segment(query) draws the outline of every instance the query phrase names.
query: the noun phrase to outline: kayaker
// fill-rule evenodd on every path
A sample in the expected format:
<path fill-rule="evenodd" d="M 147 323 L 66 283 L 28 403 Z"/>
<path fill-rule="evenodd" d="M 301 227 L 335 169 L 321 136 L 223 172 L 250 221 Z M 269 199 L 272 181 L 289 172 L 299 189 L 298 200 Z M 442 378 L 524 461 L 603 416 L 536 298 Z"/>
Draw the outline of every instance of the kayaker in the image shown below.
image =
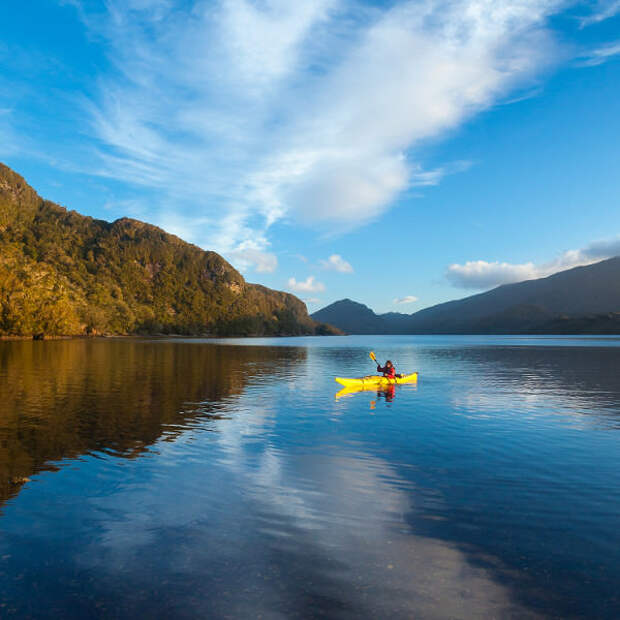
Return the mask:
<path fill-rule="evenodd" d="M 385 377 L 394 379 L 396 376 L 395 368 L 393 364 L 390 360 L 387 360 L 384 368 L 377 364 L 377 372 L 383 373 L 384 378 Z"/>

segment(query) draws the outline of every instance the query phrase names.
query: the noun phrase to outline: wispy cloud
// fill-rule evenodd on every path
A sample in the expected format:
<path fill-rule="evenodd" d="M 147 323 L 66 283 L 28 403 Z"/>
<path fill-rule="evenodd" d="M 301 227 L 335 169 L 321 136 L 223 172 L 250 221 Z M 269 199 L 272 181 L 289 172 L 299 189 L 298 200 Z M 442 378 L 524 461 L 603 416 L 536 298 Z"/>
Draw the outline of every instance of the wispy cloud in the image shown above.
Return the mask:
<path fill-rule="evenodd" d="M 412 303 L 418 301 L 418 297 L 412 295 L 408 295 L 400 298 L 394 298 L 393 303 L 396 304 L 407 304 Z"/>
<path fill-rule="evenodd" d="M 238 257 L 244 243 L 259 237 L 252 250 L 265 251 L 271 224 L 283 218 L 295 218 L 312 226 L 335 222 L 356 226 L 380 215 L 409 187 L 435 184 L 456 165 L 428 169 L 412 155 L 417 144 L 452 129 L 521 86 L 555 60 L 555 47 L 546 19 L 563 4 L 560 0 L 449 0 L 403 1 L 381 8 L 347 0 L 269 0 L 259 3 L 248 0 L 198 1 L 190 9 L 175 0 L 153 2 L 108 0 L 105 13 L 91 13 L 82 5 L 82 19 L 105 41 L 113 71 L 99 77 L 99 90 L 87 106 L 102 165 L 94 172 L 153 189 L 156 206 L 163 215 L 195 223 L 188 227 L 191 241 Z"/>
<path fill-rule="evenodd" d="M 495 261 L 489 262 L 482 260 L 468 261 L 464 264 L 453 264 L 448 267 L 447 278 L 455 286 L 468 289 L 489 289 L 500 285 L 545 277 L 557 272 L 579 266 L 588 265 L 620 254 L 620 236 L 606 240 L 596 241 L 581 249 L 567 251 L 556 259 L 546 263 L 538 264 L 531 262 L 517 264 Z"/>
<path fill-rule="evenodd" d="M 328 259 L 322 260 L 320 262 L 321 267 L 326 270 L 336 271 L 342 273 L 353 273 L 353 268 L 350 263 L 345 260 L 338 254 L 332 254 Z"/>
<path fill-rule="evenodd" d="M 594 24 L 599 23 L 620 14 L 620 0 L 599 0 L 595 5 L 592 13 L 584 17 L 580 18 L 580 25 L 582 28 Z"/>
<path fill-rule="evenodd" d="M 5 157 L 19 151 L 19 141 L 13 129 L 11 120 L 12 112 L 11 108 L 0 108 L 0 139 L 2 156 Z"/>
<path fill-rule="evenodd" d="M 293 277 L 289 278 L 288 283 L 287 281 L 288 288 L 296 292 L 321 292 L 325 290 L 324 284 L 320 282 L 315 280 L 315 276 L 308 276 L 305 281 L 298 281 Z"/>
<path fill-rule="evenodd" d="M 253 269 L 259 273 L 272 273 L 277 269 L 278 263 L 276 255 L 272 253 L 266 252 L 250 247 L 243 247 L 243 243 L 240 248 L 229 253 L 227 257 L 232 262 L 239 265 L 242 270 Z"/>
<path fill-rule="evenodd" d="M 580 66 L 587 67 L 596 66 L 602 64 L 614 56 L 615 56 L 620 54 L 620 41 L 618 41 L 590 50 L 581 56 L 582 59 L 579 63 Z"/>

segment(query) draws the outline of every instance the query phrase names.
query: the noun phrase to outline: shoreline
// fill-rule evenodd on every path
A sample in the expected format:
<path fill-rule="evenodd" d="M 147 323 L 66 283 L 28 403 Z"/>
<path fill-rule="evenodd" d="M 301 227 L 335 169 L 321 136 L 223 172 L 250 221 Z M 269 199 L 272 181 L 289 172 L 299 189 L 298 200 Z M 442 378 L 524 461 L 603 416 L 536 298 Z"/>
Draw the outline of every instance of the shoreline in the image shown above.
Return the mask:
<path fill-rule="evenodd" d="M 123 339 L 169 339 L 226 339 L 249 338 L 290 338 L 343 336 L 347 334 L 305 334 L 301 335 L 297 334 L 261 335 L 232 335 L 222 336 L 211 334 L 192 335 L 176 334 L 166 334 L 159 333 L 155 334 L 109 334 L 87 335 L 46 335 L 42 337 L 33 336 L 11 335 L 0 335 L 0 341 L 34 341 L 71 340 Z"/>
<path fill-rule="evenodd" d="M 42 337 L 18 335 L 0 335 L 0 342 L 23 341 L 93 340 L 108 339 L 190 339 L 213 340 L 245 338 L 249 339 L 272 338 L 336 337 L 351 336 L 380 337 L 388 336 L 397 337 L 419 336 L 462 337 L 563 337 L 574 338 L 587 336 L 594 337 L 605 337 L 609 338 L 620 337 L 620 332 L 615 333 L 587 332 L 572 333 L 556 332 L 513 332 L 509 333 L 437 333 L 367 334 L 301 334 L 255 335 L 229 335 L 223 336 L 211 334 L 192 335 L 176 334 L 122 334 L 74 335 L 46 335 Z"/>

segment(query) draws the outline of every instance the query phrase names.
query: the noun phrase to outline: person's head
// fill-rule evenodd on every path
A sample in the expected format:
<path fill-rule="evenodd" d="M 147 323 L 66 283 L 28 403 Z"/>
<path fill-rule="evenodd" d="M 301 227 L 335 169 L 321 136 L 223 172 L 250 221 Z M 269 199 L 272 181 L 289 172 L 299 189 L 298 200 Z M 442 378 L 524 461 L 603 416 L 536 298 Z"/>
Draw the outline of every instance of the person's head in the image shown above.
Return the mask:
<path fill-rule="evenodd" d="M 386 361 L 386 366 L 387 368 L 391 368 L 393 367 L 393 363 L 389 360 Z"/>

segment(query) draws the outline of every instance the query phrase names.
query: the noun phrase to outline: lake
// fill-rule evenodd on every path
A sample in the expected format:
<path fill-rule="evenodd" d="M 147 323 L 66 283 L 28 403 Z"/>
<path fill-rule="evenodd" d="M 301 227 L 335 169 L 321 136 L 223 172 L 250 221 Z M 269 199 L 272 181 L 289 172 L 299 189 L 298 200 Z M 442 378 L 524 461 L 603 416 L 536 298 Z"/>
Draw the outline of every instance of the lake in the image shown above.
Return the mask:
<path fill-rule="evenodd" d="M 0 343 L 0 617 L 67 618 L 291 618 L 295 617 L 372 618 L 618 618 L 620 609 L 620 337 L 560 337 L 354 336 L 316 338 L 215 340 L 181 339 L 110 339 Z M 389 356 L 399 372 L 419 371 L 419 383 L 399 386 L 393 391 L 338 394 L 334 375 L 354 377 L 375 372 L 368 351 L 374 350 L 383 363 Z"/>

